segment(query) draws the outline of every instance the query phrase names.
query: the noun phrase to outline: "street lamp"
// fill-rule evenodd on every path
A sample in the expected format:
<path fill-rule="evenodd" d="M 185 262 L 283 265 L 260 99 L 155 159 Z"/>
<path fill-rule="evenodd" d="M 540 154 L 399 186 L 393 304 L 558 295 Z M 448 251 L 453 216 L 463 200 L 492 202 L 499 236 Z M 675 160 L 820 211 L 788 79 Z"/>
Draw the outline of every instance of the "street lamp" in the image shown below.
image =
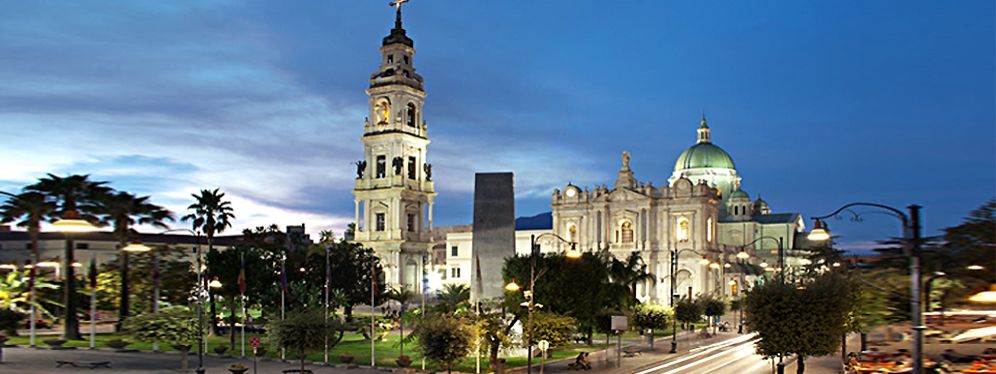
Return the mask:
<path fill-rule="evenodd" d="M 543 269 L 539 274 L 536 274 L 536 258 L 539 251 L 539 247 L 536 242 L 545 236 L 549 236 L 571 245 L 571 248 L 564 254 L 567 259 L 577 259 L 581 257 L 581 252 L 576 249 L 576 243 L 567 240 L 558 235 L 551 232 L 547 232 L 538 236 L 534 235 L 531 236 L 530 258 L 530 272 L 529 289 L 523 292 L 526 301 L 524 305 L 527 309 L 527 373 L 531 374 L 533 338 L 532 325 L 533 319 L 532 317 L 534 309 L 542 307 L 542 305 L 535 303 L 535 281 L 544 274 L 547 269 Z M 521 288 L 514 280 L 504 287 L 506 291 L 513 292 L 518 292 Z"/>
<path fill-rule="evenodd" d="M 79 323 L 76 314 L 77 301 L 75 275 L 73 266 L 75 249 L 72 236 L 76 233 L 94 232 L 98 227 L 83 219 L 77 210 L 68 207 L 62 214 L 61 219 L 52 223 L 55 230 L 65 235 L 65 249 L 63 289 L 65 307 L 63 329 L 63 339 L 67 340 L 80 338 L 78 332 Z M 33 338 L 34 324 L 34 311 L 32 306 L 31 330 Z M 30 291 L 31 305 L 34 306 L 34 287 Z"/>
<path fill-rule="evenodd" d="M 745 283 L 746 262 L 751 256 L 742 248 L 737 254 L 736 257 L 740 266 L 740 280 L 737 291 L 738 291 L 739 306 L 738 315 L 738 334 L 743 334 L 743 311 L 744 307 L 743 298 L 743 294 Z"/>
<path fill-rule="evenodd" d="M 702 266 L 709 266 L 712 262 L 708 258 L 706 253 L 700 252 L 691 248 L 683 248 L 685 249 L 676 250 L 672 249 L 670 252 L 671 257 L 670 266 L 670 286 L 671 292 L 670 301 L 670 305 L 673 309 L 675 307 L 676 287 L 676 274 L 678 270 L 678 259 L 682 252 L 691 252 L 703 256 L 697 263 Z M 670 353 L 677 353 L 677 319 L 673 319 L 672 328 L 672 337 Z"/>
<path fill-rule="evenodd" d="M 807 237 L 812 241 L 825 241 L 830 239 L 829 229 L 823 221 L 827 218 L 837 216 L 845 210 L 854 216 L 854 220 L 860 219 L 860 214 L 848 209 L 855 206 L 875 208 L 886 211 L 901 221 L 902 227 L 902 236 L 906 254 L 910 258 L 912 326 L 914 337 L 912 357 L 914 373 L 922 373 L 923 365 L 923 319 L 923 311 L 921 297 L 920 247 L 921 243 L 920 206 L 915 204 L 907 206 L 908 214 L 898 209 L 883 204 L 860 202 L 846 204 L 829 214 L 824 216 L 814 217 L 814 228 Z"/>

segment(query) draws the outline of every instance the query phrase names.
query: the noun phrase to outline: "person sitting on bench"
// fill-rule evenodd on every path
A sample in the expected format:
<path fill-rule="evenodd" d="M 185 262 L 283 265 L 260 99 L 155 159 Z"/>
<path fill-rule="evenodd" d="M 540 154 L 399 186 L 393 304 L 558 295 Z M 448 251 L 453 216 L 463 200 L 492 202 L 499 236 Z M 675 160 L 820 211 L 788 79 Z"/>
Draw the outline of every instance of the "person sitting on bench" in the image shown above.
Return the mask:
<path fill-rule="evenodd" d="M 574 364 L 578 369 L 587 370 L 591 370 L 591 364 L 587 357 L 588 357 L 589 353 L 587 352 L 580 352 L 576 358 Z"/>

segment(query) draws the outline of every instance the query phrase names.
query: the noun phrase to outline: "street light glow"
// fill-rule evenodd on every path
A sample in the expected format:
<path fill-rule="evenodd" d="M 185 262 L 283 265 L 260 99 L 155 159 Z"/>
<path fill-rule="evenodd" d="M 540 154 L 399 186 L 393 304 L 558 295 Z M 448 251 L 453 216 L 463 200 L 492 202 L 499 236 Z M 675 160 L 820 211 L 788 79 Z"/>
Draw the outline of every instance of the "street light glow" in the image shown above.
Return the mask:
<path fill-rule="evenodd" d="M 815 220 L 813 231 L 812 229 L 806 238 L 811 241 L 821 242 L 830 239 L 830 235 L 828 229 L 828 227 L 822 220 L 819 219 Z"/>
<path fill-rule="evenodd" d="M 136 241 L 137 242 L 133 242 L 122 248 L 122 251 L 139 253 L 140 252 L 148 252 L 152 250 L 151 248 L 141 243 Z"/>
<path fill-rule="evenodd" d="M 516 292 L 520 290 L 520 286 L 513 280 L 504 287 L 506 291 L 512 292 Z"/>

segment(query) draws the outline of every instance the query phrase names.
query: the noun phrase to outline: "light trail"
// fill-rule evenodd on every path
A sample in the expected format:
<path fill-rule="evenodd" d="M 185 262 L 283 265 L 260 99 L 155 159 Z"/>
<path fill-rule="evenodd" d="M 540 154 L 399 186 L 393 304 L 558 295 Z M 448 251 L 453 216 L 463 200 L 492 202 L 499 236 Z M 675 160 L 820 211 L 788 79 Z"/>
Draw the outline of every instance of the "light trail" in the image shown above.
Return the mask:
<path fill-rule="evenodd" d="M 691 350 L 693 353 L 675 360 L 667 362 L 657 366 L 638 372 L 634 374 L 650 374 L 684 362 L 716 351 L 728 347 L 750 341 L 752 347 L 752 345 L 755 334 L 750 334 L 701 347 Z"/>

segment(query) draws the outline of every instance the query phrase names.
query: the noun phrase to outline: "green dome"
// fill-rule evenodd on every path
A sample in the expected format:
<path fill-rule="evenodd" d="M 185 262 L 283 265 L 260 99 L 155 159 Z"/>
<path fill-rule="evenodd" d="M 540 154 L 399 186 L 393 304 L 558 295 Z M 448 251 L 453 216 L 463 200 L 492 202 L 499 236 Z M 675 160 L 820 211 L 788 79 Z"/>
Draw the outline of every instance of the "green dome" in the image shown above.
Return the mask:
<path fill-rule="evenodd" d="M 740 198 L 749 201 L 749 196 L 745 191 L 741 190 L 737 190 L 730 194 L 730 199 Z"/>
<path fill-rule="evenodd" d="M 678 158 L 675 165 L 675 171 L 698 168 L 714 168 L 735 169 L 732 158 L 723 150 L 719 147 L 709 142 L 700 142 L 685 150 Z"/>

